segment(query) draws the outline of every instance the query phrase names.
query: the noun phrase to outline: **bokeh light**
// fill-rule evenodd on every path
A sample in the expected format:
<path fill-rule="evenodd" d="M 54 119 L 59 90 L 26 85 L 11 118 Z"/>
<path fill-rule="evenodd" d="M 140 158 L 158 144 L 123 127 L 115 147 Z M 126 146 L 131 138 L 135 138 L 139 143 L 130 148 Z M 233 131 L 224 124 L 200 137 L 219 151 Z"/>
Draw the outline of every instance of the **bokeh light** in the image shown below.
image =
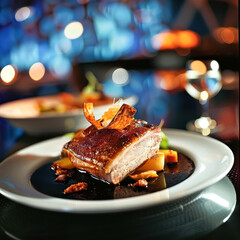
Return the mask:
<path fill-rule="evenodd" d="M 17 10 L 16 15 L 15 13 L 15 17 L 16 21 L 21 22 L 27 19 L 33 15 L 34 9 L 35 8 L 24 6 L 26 7 L 23 7 Z"/>
<path fill-rule="evenodd" d="M 238 42 L 238 28 L 232 21 L 223 25 L 227 27 L 216 27 L 213 33 L 209 28 L 205 36 L 200 29 L 208 26 L 196 26 L 197 18 L 184 27 L 179 23 L 173 23 L 177 18 L 174 13 L 172 1 L 151 0 L 135 1 L 101 1 L 79 0 L 66 0 L 28 1 L 22 4 L 14 4 L 15 0 L 2 0 L 0 12 L 0 39 L 1 43 L 0 54 L 0 68 L 10 64 L 20 71 L 28 72 L 31 66 L 37 62 L 41 62 L 45 68 L 56 75 L 62 75 L 55 72 L 59 62 L 66 62 L 66 66 L 59 70 L 64 75 L 70 71 L 68 65 L 75 65 L 81 63 L 112 61 L 141 58 L 149 58 L 157 56 L 159 51 L 172 50 L 172 55 L 167 51 L 166 58 L 158 60 L 158 64 L 164 67 L 170 64 L 174 65 L 180 64 L 179 56 L 189 56 L 196 53 L 202 46 L 207 49 L 211 43 L 203 40 L 214 37 L 218 43 L 231 45 Z M 231 52 L 234 46 L 227 46 Z M 177 62 L 173 64 L 174 57 Z M 201 43 L 199 34 L 201 34 Z M 60 60 L 56 60 L 60 56 Z"/>
<path fill-rule="evenodd" d="M 151 47 L 151 38 L 155 35 L 163 30 L 168 28 L 165 16 L 169 14 L 167 9 L 164 8 L 165 4 L 157 0 L 141 1 L 133 4 L 123 1 L 103 1 L 103 2 L 84 0 L 74 0 L 62 1 L 58 4 L 58 0 L 38 1 L 31 1 L 25 5 L 14 5 L 14 0 L 4 0 L 4 4 L 1 2 L 2 9 L 0 9 L 0 22 L 1 26 L 0 33 L 1 44 L 0 53 L 4 58 L 0 59 L 0 66 L 3 67 L 9 64 L 16 66 L 19 71 L 28 71 L 33 64 L 37 62 L 42 62 L 47 69 L 51 69 L 54 64 L 49 62 L 54 58 L 60 55 L 67 59 L 72 63 L 103 61 L 113 61 L 122 58 L 129 58 L 141 56 L 150 57 L 152 53 L 157 51 Z"/>
<path fill-rule="evenodd" d="M 116 32 L 112 34 L 111 33 L 110 42 L 110 49 L 113 51 L 114 55 L 119 56 L 126 54 L 131 53 L 131 50 L 134 45 L 134 36 L 132 32 L 127 30 L 120 30 Z"/>
<path fill-rule="evenodd" d="M 212 60 L 210 64 L 211 69 L 214 71 L 218 71 L 219 69 L 219 64 L 216 60 Z"/>
<path fill-rule="evenodd" d="M 6 84 L 10 84 L 13 80 L 16 74 L 15 68 L 12 65 L 8 65 L 6 66 L 2 69 L 0 74 L 2 81 Z"/>
<path fill-rule="evenodd" d="M 117 27 L 115 23 L 111 18 L 103 16 L 99 14 L 98 14 L 93 17 L 94 22 L 94 25 L 96 33 L 98 40 L 101 40 L 108 39 L 111 34 L 115 33 L 117 31 Z"/>
<path fill-rule="evenodd" d="M 207 100 L 209 96 L 208 92 L 204 90 L 204 92 L 203 90 L 200 94 L 200 100 L 202 101 L 206 101 Z"/>
<path fill-rule="evenodd" d="M 128 83 L 129 79 L 129 75 L 127 70 L 123 68 L 119 68 L 115 70 L 112 75 L 112 79 L 114 83 L 121 85 L 126 85 Z"/>
<path fill-rule="evenodd" d="M 239 30 L 237 28 L 231 27 L 218 27 L 220 28 L 216 28 L 213 33 L 215 39 L 220 43 L 231 44 L 240 42 L 239 41 Z"/>
<path fill-rule="evenodd" d="M 234 34 L 232 30 L 228 28 L 224 28 L 222 32 L 221 30 L 221 37 L 224 43 L 231 44 L 234 42 Z"/>
<path fill-rule="evenodd" d="M 128 6 L 125 4 L 117 2 L 108 3 L 106 2 L 103 8 L 103 12 L 107 17 L 115 22 L 116 22 L 119 27 L 125 27 L 129 26 L 132 22 L 132 13 Z"/>
<path fill-rule="evenodd" d="M 164 31 L 159 33 L 153 36 L 151 41 L 152 45 L 153 48 L 158 50 L 159 49 L 164 50 L 164 49 L 189 48 L 193 48 L 199 45 L 200 41 L 200 36 L 195 32 L 188 30 L 177 30 L 179 31 L 171 30 L 167 30 L 169 31 Z"/>
<path fill-rule="evenodd" d="M 79 22 L 75 21 L 77 22 L 72 22 L 67 25 L 64 30 L 64 34 L 67 38 L 71 39 L 75 39 L 80 37 L 82 35 L 83 31 L 83 25 Z"/>
<path fill-rule="evenodd" d="M 191 70 L 196 72 L 201 75 L 206 73 L 207 69 L 206 65 L 201 61 L 200 60 L 196 60 L 192 62 L 191 61 L 190 66 Z"/>
<path fill-rule="evenodd" d="M 156 87 L 157 88 L 162 89 L 168 92 L 175 92 L 184 90 L 186 83 L 186 79 L 185 72 L 184 72 L 181 70 L 177 71 L 171 70 L 166 71 L 161 70 L 154 72 L 154 83 Z"/>
<path fill-rule="evenodd" d="M 178 47 L 178 39 L 176 35 L 172 32 L 168 31 L 170 32 L 163 32 L 158 34 L 154 36 L 153 37 L 151 42 L 154 49 L 158 50 L 159 49 L 173 49 Z"/>
<path fill-rule="evenodd" d="M 138 9 L 134 12 L 135 14 L 134 15 L 136 20 L 141 23 L 141 22 L 144 23 L 148 23 L 152 22 L 153 15 L 152 17 L 151 11 L 150 11 L 147 9 Z"/>
<path fill-rule="evenodd" d="M 38 63 L 34 63 L 29 70 L 29 74 L 31 78 L 35 81 L 37 81 L 41 79 L 44 75 L 45 73 L 45 69 L 44 65 L 40 62 L 36 62 Z"/>
<path fill-rule="evenodd" d="M 183 31 L 179 31 L 177 32 L 178 40 L 179 47 L 184 48 L 191 48 L 195 47 L 199 44 L 200 40 L 200 38 L 197 33 L 194 32 L 189 30 L 185 30 Z"/>

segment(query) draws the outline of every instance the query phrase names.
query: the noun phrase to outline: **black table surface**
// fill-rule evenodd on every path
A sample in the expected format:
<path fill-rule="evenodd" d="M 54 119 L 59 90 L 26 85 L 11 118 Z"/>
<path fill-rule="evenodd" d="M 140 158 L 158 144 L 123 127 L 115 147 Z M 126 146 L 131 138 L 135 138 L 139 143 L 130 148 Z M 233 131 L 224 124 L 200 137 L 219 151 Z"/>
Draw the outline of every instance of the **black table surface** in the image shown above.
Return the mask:
<path fill-rule="evenodd" d="M 144 208 L 142 212 L 127 212 L 120 214 L 104 216 L 98 215 L 79 215 L 77 214 L 67 215 L 63 213 L 57 213 L 31 208 L 12 201 L 1 195 L 0 196 L 0 239 L 67 239 L 67 236 L 72 237 L 79 239 L 90 239 L 91 234 L 82 233 L 77 231 L 78 224 L 79 216 L 81 219 L 86 218 L 86 221 L 92 222 L 89 227 L 90 231 L 107 231 L 100 228 L 102 220 L 108 224 L 108 220 L 115 221 L 122 219 L 131 219 L 129 227 L 129 232 L 133 231 L 134 226 L 139 228 L 139 235 L 135 235 L 136 239 L 164 239 L 162 234 L 155 234 L 154 237 L 144 237 L 144 227 L 150 228 L 154 218 L 151 220 L 147 219 L 144 224 L 136 225 L 138 220 L 143 218 L 144 212 Z M 234 187 L 237 195 L 237 203 L 233 213 L 228 220 L 215 229 L 204 232 L 200 234 L 191 235 L 186 239 L 239 239 L 240 235 L 240 230 L 239 225 L 240 221 L 239 198 L 239 184 L 240 180 L 239 173 L 239 139 L 231 139 L 233 140 L 222 141 L 230 147 L 234 154 L 235 160 L 233 167 L 227 176 L 228 176 Z M 38 142 L 48 139 L 50 137 L 35 137 L 26 135 L 22 135 L 17 141 L 13 148 L 8 152 L 6 156 L 10 155 L 21 149 Z M 112 237 L 112 239 L 117 239 L 122 238 L 121 232 L 123 231 L 119 225 L 119 233 Z M 170 234 L 168 238 L 171 239 L 182 239 L 184 235 L 175 236 Z M 149 210 L 149 208 L 146 213 L 150 217 L 149 212 L 153 211 L 153 216 L 158 211 L 163 211 L 160 209 Z M 6 224 L 9 224 L 9 229 L 14 229 L 15 233 L 6 232 Z M 181 227 L 183 232 L 185 231 L 189 231 L 188 226 L 183 224 Z M 58 234 L 65 228 L 66 227 L 65 235 Z M 115 234 L 110 230 L 105 235 Z M 44 231 L 49 232 L 49 234 L 43 234 Z M 33 238 L 32 233 L 36 233 Z M 95 221 L 91 221 L 91 217 Z M 161 229 L 159 229 L 159 233 L 161 233 Z M 186 199 L 185 202 L 190 200 Z M 97 223 L 99 220 L 99 226 Z M 83 224 L 80 221 L 79 224 Z M 71 225 L 73 228 L 71 231 Z"/>

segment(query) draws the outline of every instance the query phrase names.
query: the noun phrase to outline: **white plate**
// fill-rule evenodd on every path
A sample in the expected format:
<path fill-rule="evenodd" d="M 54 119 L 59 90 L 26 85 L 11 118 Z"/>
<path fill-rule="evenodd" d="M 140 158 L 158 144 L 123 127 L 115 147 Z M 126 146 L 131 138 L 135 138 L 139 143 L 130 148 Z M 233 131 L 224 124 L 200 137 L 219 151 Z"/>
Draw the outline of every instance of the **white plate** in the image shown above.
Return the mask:
<path fill-rule="evenodd" d="M 4 118 L 12 124 L 13 126 L 21 128 L 31 135 L 46 135 L 61 134 L 69 132 L 74 132 L 82 128 L 86 128 L 89 124 L 85 117 L 82 109 L 70 111 L 61 114 L 57 113 L 48 113 L 40 114 L 36 106 L 37 102 L 41 99 L 45 101 L 54 102 L 60 102 L 59 96 L 57 95 L 55 96 L 50 96 L 31 98 L 24 99 L 10 102 L 0 105 L 0 117 Z M 101 118 L 102 115 L 111 104 L 106 104 L 108 105 L 103 105 L 94 107 L 94 114 L 96 119 Z M 137 103 L 137 97 L 133 96 L 123 100 L 123 102 L 133 106 Z"/>
<path fill-rule="evenodd" d="M 234 160 L 233 154 L 227 146 L 220 142 L 209 137 L 205 137 L 185 131 L 166 129 L 164 131 L 168 136 L 171 148 L 177 149 L 194 161 L 195 165 L 195 169 L 192 175 L 182 182 L 174 186 L 157 192 L 135 197 L 122 199 L 106 200 L 69 200 L 51 197 L 37 191 L 31 184 L 30 179 L 33 172 L 41 166 L 60 154 L 63 145 L 70 139 L 65 137 L 54 138 L 28 147 L 11 156 L 0 164 L 0 193 L 9 198 L 17 202 L 30 206 L 43 209 L 64 212 L 89 213 L 94 213 L 113 212 L 136 209 L 163 203 L 179 199 L 203 189 L 217 182 L 225 176 L 230 170 L 233 164 Z"/>

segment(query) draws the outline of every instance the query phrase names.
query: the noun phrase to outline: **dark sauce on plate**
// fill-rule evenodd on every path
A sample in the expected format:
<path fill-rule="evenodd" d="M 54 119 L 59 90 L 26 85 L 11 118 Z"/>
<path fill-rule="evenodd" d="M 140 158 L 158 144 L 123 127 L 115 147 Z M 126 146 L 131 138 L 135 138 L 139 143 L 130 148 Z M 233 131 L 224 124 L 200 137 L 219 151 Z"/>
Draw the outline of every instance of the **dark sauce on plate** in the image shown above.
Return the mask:
<path fill-rule="evenodd" d="M 41 167 L 35 171 L 31 177 L 31 182 L 34 188 L 40 192 L 50 196 L 61 198 L 69 199 L 84 200 L 98 200 L 115 199 L 124 198 L 142 195 L 162 190 L 173 186 L 183 181 L 189 177 L 193 172 L 195 167 L 193 161 L 184 155 L 178 152 L 178 164 L 166 164 L 164 171 L 158 173 L 159 177 L 154 179 L 148 179 L 148 188 L 134 187 L 128 186 L 135 182 L 133 179 L 127 178 L 118 185 L 109 184 L 94 178 L 89 174 L 80 172 L 76 170 L 73 175 L 69 180 L 65 182 L 61 182 L 55 181 L 56 176 L 54 171 L 51 168 L 52 162 L 46 164 Z M 68 194 L 63 194 L 64 190 L 72 184 L 78 183 L 77 182 L 88 182 L 88 189 L 80 192 Z"/>

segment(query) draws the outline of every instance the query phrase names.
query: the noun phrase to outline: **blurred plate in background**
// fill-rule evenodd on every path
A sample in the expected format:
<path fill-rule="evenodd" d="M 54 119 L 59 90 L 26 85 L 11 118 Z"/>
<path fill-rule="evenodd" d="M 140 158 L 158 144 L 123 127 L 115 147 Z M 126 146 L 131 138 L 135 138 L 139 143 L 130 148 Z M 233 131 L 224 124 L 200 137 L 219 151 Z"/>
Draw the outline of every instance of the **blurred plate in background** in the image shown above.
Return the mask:
<path fill-rule="evenodd" d="M 62 112 L 52 111 L 40 112 L 38 105 L 38 101 L 43 101 L 50 104 L 62 104 L 58 95 L 54 96 L 39 97 L 24 99 L 6 103 L 0 106 L 0 117 L 4 118 L 14 126 L 21 128 L 31 135 L 46 135 L 63 134 L 68 132 L 77 131 L 78 129 L 85 128 L 90 125 L 88 121 L 85 118 L 82 108 L 74 109 L 67 110 Z M 94 114 L 96 119 L 101 118 L 102 114 L 113 104 L 108 101 L 99 105 L 94 103 Z M 133 96 L 122 100 L 123 102 L 133 106 L 137 103 L 137 97 Z"/>

